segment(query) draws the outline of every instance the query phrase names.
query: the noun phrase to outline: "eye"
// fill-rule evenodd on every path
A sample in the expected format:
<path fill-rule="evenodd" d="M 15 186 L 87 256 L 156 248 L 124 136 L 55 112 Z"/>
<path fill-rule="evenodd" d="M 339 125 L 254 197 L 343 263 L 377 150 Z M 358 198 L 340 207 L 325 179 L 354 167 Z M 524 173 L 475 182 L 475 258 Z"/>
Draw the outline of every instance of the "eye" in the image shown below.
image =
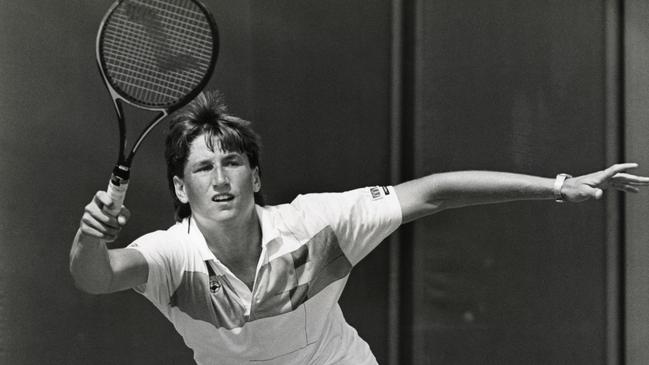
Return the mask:
<path fill-rule="evenodd" d="M 202 164 L 204 165 L 199 165 L 194 171 L 195 173 L 208 171 L 211 170 L 212 166 L 213 165 L 207 164 Z"/>
<path fill-rule="evenodd" d="M 234 159 L 228 159 L 225 163 L 226 166 L 232 166 L 234 167 L 243 165 L 242 164 L 242 162 L 238 159 L 232 158 Z"/>

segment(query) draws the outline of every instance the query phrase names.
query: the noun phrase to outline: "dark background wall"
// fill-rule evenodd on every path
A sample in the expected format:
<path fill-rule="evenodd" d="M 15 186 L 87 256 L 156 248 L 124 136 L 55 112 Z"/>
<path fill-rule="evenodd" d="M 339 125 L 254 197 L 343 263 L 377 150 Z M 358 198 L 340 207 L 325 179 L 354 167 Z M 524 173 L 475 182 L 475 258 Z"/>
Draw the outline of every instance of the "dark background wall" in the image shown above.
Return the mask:
<path fill-rule="evenodd" d="M 210 87 L 223 90 L 232 113 L 253 120 L 264 141 L 263 188 L 271 204 L 288 201 L 298 193 L 341 190 L 393 181 L 396 171 L 405 178 L 456 169 L 493 169 L 552 176 L 558 172 L 585 173 L 626 156 L 643 163 L 642 133 L 646 131 L 642 106 L 642 58 L 624 45 L 621 1 L 311 1 L 260 1 L 208 0 L 221 30 L 221 55 Z M 354 270 L 341 303 L 347 318 L 369 343 L 380 363 L 409 364 L 559 363 L 614 364 L 623 360 L 624 304 L 639 319 L 647 300 L 624 291 L 624 256 L 634 263 L 627 274 L 640 293 L 644 280 L 642 241 L 647 229 L 642 222 L 644 194 L 625 210 L 622 201 L 613 193 L 604 201 L 572 206 L 540 201 L 449 211 L 403 227 L 396 235 L 401 250 L 382 245 Z M 83 209 L 96 190 L 104 188 L 117 152 L 114 113 L 95 66 L 94 51 L 96 29 L 111 1 L 20 2 L 0 0 L 0 114 L 4 127 L 0 135 L 0 169 L 5 175 L 0 194 L 0 363 L 19 364 L 191 363 L 191 354 L 169 323 L 143 298 L 130 291 L 104 296 L 87 296 L 74 288 L 67 269 L 69 247 Z M 160 128 L 148 139 L 136 158 L 127 204 L 134 215 L 117 245 L 124 245 L 144 233 L 173 224 L 162 156 L 163 133 Z M 626 32 L 628 44 L 647 47 L 641 2 L 628 0 L 634 33 Z M 634 364 L 648 358 L 641 347 L 645 326 L 626 326 Z M 627 85 L 632 125 L 625 127 L 622 76 L 634 81 Z M 631 60 L 625 77 L 621 57 Z M 130 109 L 131 120 L 146 116 Z M 395 301 L 395 284 L 402 290 Z"/>
<path fill-rule="evenodd" d="M 417 33 L 422 39 L 415 52 L 413 163 L 413 176 L 451 170 L 476 169 L 513 171 L 551 177 L 560 172 L 583 173 L 606 166 L 604 5 L 591 1 L 517 1 L 487 2 L 421 1 L 417 10 L 420 21 Z M 412 342 L 411 349 L 414 363 L 513 364 L 600 364 L 606 361 L 606 206 L 604 202 L 580 205 L 560 205 L 545 201 L 477 207 L 445 212 L 414 224 L 412 253 Z"/>

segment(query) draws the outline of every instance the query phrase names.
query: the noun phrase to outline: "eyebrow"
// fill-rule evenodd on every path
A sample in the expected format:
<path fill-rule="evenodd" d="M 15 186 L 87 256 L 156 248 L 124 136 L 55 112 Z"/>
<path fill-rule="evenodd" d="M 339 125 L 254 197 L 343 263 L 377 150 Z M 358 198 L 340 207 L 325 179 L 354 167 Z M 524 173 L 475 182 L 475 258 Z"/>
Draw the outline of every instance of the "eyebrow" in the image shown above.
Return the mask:
<path fill-rule="evenodd" d="M 229 152 L 224 154 L 223 154 L 222 158 L 225 159 L 237 157 L 235 158 L 242 158 L 243 156 L 243 154 L 236 152 Z"/>
<path fill-rule="evenodd" d="M 202 159 L 197 161 L 189 163 L 188 166 L 188 167 L 193 168 L 204 166 L 212 163 L 213 162 L 209 159 Z"/>
<path fill-rule="evenodd" d="M 221 158 L 222 160 L 233 159 L 243 159 L 243 154 L 236 152 L 230 152 L 223 154 Z M 206 164 L 210 164 L 212 163 L 212 159 L 208 157 L 201 159 L 191 163 L 190 166 L 198 166 Z"/>

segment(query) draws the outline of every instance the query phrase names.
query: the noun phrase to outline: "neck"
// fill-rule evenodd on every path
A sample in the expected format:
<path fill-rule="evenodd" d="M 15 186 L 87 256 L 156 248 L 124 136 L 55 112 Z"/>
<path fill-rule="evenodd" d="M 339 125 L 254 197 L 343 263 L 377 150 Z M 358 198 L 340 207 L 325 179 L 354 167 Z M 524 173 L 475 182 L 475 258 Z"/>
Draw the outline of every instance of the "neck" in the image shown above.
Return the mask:
<path fill-rule="evenodd" d="M 206 240 L 208 247 L 219 260 L 226 264 L 238 265 L 248 263 L 256 263 L 259 257 L 261 250 L 261 226 L 255 209 L 251 210 L 250 214 L 233 221 L 222 222 L 206 224 L 196 219 L 197 225 Z"/>

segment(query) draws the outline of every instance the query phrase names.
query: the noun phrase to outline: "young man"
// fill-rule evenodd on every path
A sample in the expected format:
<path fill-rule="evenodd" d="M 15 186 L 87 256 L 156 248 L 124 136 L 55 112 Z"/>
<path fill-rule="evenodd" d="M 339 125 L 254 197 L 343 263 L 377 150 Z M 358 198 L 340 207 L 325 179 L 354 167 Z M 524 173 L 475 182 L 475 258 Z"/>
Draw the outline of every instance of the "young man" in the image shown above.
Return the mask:
<path fill-rule="evenodd" d="M 99 191 L 87 206 L 71 250 L 70 270 L 79 288 L 90 293 L 107 293 L 132 288 L 147 297 L 172 323 L 192 350 L 197 364 L 237 364 L 251 362 L 263 364 L 376 364 L 368 346 L 344 320 L 338 302 L 351 268 L 401 224 L 446 209 L 472 205 L 530 199 L 551 199 L 575 202 L 600 198 L 607 187 L 635 193 L 639 187 L 649 185 L 649 178 L 624 173 L 636 164 L 619 164 L 602 171 L 578 177 L 561 174 L 555 179 L 499 172 L 467 171 L 435 174 L 391 187 L 376 186 L 338 193 L 300 195 L 292 203 L 276 206 L 262 206 L 259 158 L 259 140 L 247 122 L 227 114 L 217 93 L 202 94 L 173 118 L 166 143 L 168 178 L 175 202 L 177 223 L 165 231 L 157 231 L 141 237 L 124 249 L 107 249 L 105 243 L 115 240 L 130 214 L 124 206 L 117 216 L 109 214 L 111 203 L 105 192 Z"/>

